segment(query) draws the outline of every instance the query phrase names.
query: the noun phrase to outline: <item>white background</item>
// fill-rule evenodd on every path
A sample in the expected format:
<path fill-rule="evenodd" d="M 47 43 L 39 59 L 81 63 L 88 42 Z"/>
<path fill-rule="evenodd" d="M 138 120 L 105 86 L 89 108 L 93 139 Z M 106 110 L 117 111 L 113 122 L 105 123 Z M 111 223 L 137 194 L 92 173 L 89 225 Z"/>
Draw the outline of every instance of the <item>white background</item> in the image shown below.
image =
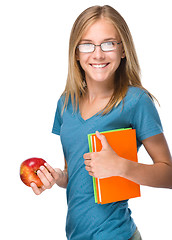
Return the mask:
<path fill-rule="evenodd" d="M 1 0 L 0 5 L 0 109 L 1 116 L 0 121 L 0 159 L 1 163 L 0 178 L 1 189 L 0 208 L 1 227 L 0 236 L 3 240 L 16 239 L 34 239 L 54 239 L 65 240 L 66 197 L 65 190 L 56 186 L 39 196 L 34 195 L 31 189 L 27 187 L 20 181 L 19 170 L 21 162 L 29 157 L 42 157 L 54 167 L 63 168 L 64 164 L 62 149 L 59 137 L 51 133 L 57 101 L 65 86 L 68 66 L 68 44 L 71 27 L 77 16 L 87 7 L 98 4 L 102 5 L 109 4 L 118 10 L 126 20 L 133 36 L 142 71 L 142 83 L 159 100 L 161 107 L 157 107 L 160 114 L 168 144 L 172 145 L 171 104 L 171 67 L 172 41 L 171 26 L 172 18 L 170 1 L 166 0 L 162 1 L 112 0 L 69 1 L 23 0 Z M 172 191 L 168 189 L 158 189 L 147 187 L 141 187 L 142 197 L 130 201 L 130 205 L 134 219 L 141 233 L 144 240 L 157 240 L 172 239 L 171 225 L 172 205 Z M 141 149 L 139 153 L 139 162 L 152 163 L 145 150 Z"/>

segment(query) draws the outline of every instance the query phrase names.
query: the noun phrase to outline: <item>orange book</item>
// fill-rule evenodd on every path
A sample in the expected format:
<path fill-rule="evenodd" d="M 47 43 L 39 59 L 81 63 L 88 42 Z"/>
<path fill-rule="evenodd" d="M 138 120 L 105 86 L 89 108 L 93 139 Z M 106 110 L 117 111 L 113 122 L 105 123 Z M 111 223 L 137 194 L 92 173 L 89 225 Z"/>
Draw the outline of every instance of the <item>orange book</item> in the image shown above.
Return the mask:
<path fill-rule="evenodd" d="M 95 202 L 103 204 L 119 201 L 126 200 L 131 198 L 140 197 L 140 185 L 127 179 L 117 176 L 112 177 L 98 179 L 93 177 L 93 184 L 94 190 Z M 136 130 L 132 129 L 120 129 L 116 130 L 109 131 L 101 132 L 106 138 L 108 142 L 113 149 L 119 156 L 127 159 L 133 161 L 138 162 L 137 155 Z M 101 142 L 97 137 L 95 133 L 93 134 L 89 134 L 88 137 L 89 146 L 90 152 L 97 152 L 101 151 L 102 147 Z"/>

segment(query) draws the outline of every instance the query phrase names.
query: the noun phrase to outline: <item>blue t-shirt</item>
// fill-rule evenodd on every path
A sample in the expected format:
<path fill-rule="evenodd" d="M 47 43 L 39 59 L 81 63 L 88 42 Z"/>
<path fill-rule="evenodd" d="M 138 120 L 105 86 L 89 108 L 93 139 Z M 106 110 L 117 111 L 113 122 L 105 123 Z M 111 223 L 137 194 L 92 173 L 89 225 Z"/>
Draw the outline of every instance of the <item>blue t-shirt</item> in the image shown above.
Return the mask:
<path fill-rule="evenodd" d="M 97 130 L 100 132 L 115 129 L 126 128 L 131 127 L 136 129 L 137 141 L 138 150 L 142 144 L 142 140 L 162 132 L 162 125 L 156 108 L 153 102 L 143 89 L 133 87 L 129 87 L 128 91 L 124 100 L 124 107 L 121 101 L 118 107 L 114 108 L 106 115 L 97 114 L 86 120 L 82 119 L 79 109 L 74 113 L 70 98 L 69 100 L 67 109 L 61 116 L 61 112 L 64 101 L 64 96 L 59 99 L 58 103 L 52 132 L 60 136 L 65 158 L 67 162 L 68 168 L 67 202 L 68 206 L 68 209 L 66 221 L 66 235 L 68 240 L 112 240 L 116 239 L 121 240 L 128 240 L 133 234 L 136 228 L 136 226 L 131 216 L 131 211 L 128 207 L 128 200 L 103 205 L 95 203 L 94 198 L 93 183 L 92 178 L 85 169 L 83 154 L 89 152 L 88 140 L 87 135 L 93 133 Z"/>

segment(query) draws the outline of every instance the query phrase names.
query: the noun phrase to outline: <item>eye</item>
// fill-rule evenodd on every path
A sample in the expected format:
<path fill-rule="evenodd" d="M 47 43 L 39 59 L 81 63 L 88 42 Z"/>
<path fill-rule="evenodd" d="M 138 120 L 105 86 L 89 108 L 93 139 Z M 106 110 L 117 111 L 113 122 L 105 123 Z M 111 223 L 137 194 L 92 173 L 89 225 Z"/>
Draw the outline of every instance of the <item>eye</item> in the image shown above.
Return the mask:
<path fill-rule="evenodd" d="M 111 41 L 107 42 L 102 43 L 107 46 L 114 46 L 115 44 L 115 42 L 114 41 Z"/>
<path fill-rule="evenodd" d="M 82 52 L 86 52 L 84 53 L 88 52 L 92 52 L 94 49 L 94 45 L 90 43 L 84 43 L 82 44 L 81 44 L 77 47 L 79 47 L 79 51 Z"/>
<path fill-rule="evenodd" d="M 93 45 L 94 44 L 88 43 L 84 43 L 80 45 L 83 45 L 85 47 L 89 47 Z"/>

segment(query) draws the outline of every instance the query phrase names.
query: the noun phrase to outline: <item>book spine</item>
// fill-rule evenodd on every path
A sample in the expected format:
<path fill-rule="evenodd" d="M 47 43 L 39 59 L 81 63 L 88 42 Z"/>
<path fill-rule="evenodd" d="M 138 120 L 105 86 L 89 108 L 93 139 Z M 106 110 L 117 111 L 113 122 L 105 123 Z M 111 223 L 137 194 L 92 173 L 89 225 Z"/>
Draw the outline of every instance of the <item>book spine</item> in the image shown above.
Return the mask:
<path fill-rule="evenodd" d="M 98 201 L 97 196 L 96 184 L 96 180 L 95 177 L 92 177 L 93 181 L 93 185 L 94 195 L 95 203 L 99 202 Z M 91 152 L 93 152 L 93 147 L 92 136 L 90 133 L 88 136 L 89 150 Z"/>
<path fill-rule="evenodd" d="M 98 190 L 99 198 L 100 204 L 102 202 L 101 197 L 101 191 L 99 178 L 97 178 L 98 186 Z M 96 136 L 94 136 L 94 144 L 95 152 L 97 152 L 96 140 Z"/>

